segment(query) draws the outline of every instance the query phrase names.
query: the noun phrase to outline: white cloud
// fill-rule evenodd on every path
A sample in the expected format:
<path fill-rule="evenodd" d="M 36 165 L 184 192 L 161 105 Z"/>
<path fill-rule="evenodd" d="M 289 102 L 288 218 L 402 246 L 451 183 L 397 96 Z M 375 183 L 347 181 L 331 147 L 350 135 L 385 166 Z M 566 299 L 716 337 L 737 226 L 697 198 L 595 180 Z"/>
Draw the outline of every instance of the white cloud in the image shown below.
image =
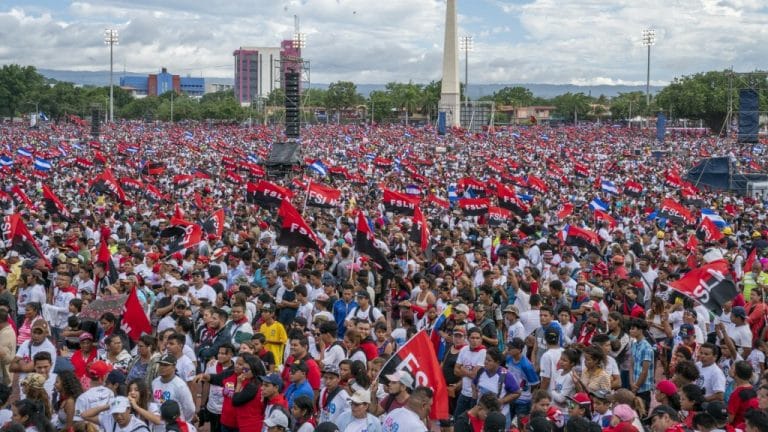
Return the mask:
<path fill-rule="evenodd" d="M 232 75 L 232 51 L 241 46 L 274 46 L 293 35 L 293 14 L 301 16 L 301 31 L 307 35 L 307 47 L 303 54 L 312 62 L 312 82 L 347 80 L 359 83 L 385 83 L 391 81 L 425 82 L 440 78 L 445 0 L 209 0 L 205 1 L 167 0 L 161 3 L 151 0 L 79 0 L 55 10 L 30 2 L 12 1 L 10 6 L 0 7 L 0 34 L 7 43 L 0 50 L 0 62 L 30 64 L 43 68 L 86 70 L 102 70 L 108 68 L 108 51 L 102 42 L 104 27 L 116 27 L 120 33 L 120 44 L 115 51 L 116 68 L 144 72 L 155 71 L 164 66 L 174 73 L 222 77 Z M 651 81 L 661 85 L 680 75 L 734 66 L 738 71 L 759 69 L 768 53 L 768 46 L 762 43 L 768 36 L 768 14 L 763 0 L 611 0 L 459 0 L 460 34 L 474 35 L 474 49 L 470 55 L 470 81 L 477 83 L 522 83 L 645 84 L 646 50 L 640 43 L 640 30 L 652 25 L 657 31 L 657 42 L 651 51 Z"/>

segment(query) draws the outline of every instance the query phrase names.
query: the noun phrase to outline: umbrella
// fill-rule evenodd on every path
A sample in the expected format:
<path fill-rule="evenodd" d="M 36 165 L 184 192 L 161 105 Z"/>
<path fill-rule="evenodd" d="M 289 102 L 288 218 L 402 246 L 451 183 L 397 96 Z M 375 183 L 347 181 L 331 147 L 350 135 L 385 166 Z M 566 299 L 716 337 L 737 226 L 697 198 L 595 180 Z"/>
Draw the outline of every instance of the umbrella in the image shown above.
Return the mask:
<path fill-rule="evenodd" d="M 115 295 L 103 296 L 83 306 L 83 308 L 78 317 L 87 319 L 98 320 L 105 312 L 110 312 L 119 317 L 122 313 L 124 305 L 128 296 L 124 294 Z"/>

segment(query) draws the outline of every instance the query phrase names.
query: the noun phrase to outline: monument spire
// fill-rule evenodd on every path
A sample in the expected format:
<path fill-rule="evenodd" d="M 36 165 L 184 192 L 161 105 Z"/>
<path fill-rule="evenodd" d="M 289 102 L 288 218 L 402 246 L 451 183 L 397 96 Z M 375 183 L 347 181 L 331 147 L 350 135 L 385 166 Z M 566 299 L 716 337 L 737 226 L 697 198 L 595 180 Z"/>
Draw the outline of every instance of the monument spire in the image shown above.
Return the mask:
<path fill-rule="evenodd" d="M 460 96 L 457 33 L 457 23 L 456 0 L 447 0 L 445 24 L 442 76 L 441 95 L 439 107 L 439 111 L 444 112 L 446 117 L 446 124 L 450 126 L 460 126 Z"/>

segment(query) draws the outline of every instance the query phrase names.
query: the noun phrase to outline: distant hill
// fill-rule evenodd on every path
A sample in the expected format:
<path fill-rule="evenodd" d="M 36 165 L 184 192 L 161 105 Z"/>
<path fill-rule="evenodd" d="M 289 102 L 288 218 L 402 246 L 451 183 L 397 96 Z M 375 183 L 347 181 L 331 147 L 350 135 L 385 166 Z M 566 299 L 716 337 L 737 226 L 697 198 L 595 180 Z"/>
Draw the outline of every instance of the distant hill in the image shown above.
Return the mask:
<path fill-rule="evenodd" d="M 584 86 L 565 84 L 475 84 L 469 83 L 469 96 L 473 99 L 489 95 L 505 87 L 521 86 L 528 88 L 536 97 L 550 98 L 567 93 L 582 93 L 596 97 L 603 95 L 607 97 L 613 97 L 621 93 L 636 91 L 645 91 L 645 86 L 604 85 Z M 39 73 L 48 78 L 80 85 L 93 86 L 103 86 L 109 84 L 109 71 L 74 71 L 43 69 L 38 69 Z M 385 84 L 357 84 L 358 92 L 367 97 L 372 91 L 384 90 Z M 223 77 L 205 77 L 206 81 L 222 84 L 233 84 L 233 78 Z M 114 79 L 117 85 L 121 76 L 146 76 L 148 73 L 143 73 L 115 71 Z M 329 84 L 313 83 L 310 87 L 317 88 L 327 88 Z M 655 94 L 664 87 L 652 86 L 650 91 Z"/>

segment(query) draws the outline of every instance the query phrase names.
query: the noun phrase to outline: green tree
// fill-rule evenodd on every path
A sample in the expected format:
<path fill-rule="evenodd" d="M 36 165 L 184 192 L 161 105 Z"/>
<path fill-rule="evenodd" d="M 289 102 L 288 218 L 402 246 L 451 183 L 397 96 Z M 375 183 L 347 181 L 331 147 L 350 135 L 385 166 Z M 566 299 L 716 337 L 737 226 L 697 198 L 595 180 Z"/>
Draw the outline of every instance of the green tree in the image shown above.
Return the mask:
<path fill-rule="evenodd" d="M 22 66 L 15 64 L 5 65 L 0 68 L 0 115 L 9 116 L 13 117 L 22 112 L 32 112 L 35 108 L 35 103 L 39 104 L 39 100 L 35 100 L 43 94 L 45 84 L 44 79 L 36 70 L 33 66 Z"/>
<path fill-rule="evenodd" d="M 200 105 L 198 101 L 184 94 L 181 95 L 177 94 L 172 95 L 173 91 L 169 91 L 159 96 L 162 102 L 157 110 L 157 116 L 160 120 L 169 121 L 172 119 L 175 122 L 185 120 L 199 120 L 201 117 Z"/>
<path fill-rule="evenodd" d="M 635 92 L 624 93 L 620 93 L 610 100 L 610 109 L 613 119 L 629 119 L 648 112 L 647 110 L 646 95 L 641 91 L 633 91 Z"/>
<path fill-rule="evenodd" d="M 392 101 L 390 93 L 386 91 L 376 90 L 378 91 L 373 91 L 369 94 L 368 103 L 368 112 L 372 113 L 374 121 L 379 122 L 393 117 L 393 110 L 395 106 Z"/>
<path fill-rule="evenodd" d="M 337 112 L 350 108 L 362 103 L 363 100 L 362 96 L 357 93 L 356 85 L 354 83 L 346 81 L 340 81 L 329 84 L 326 97 L 326 107 Z"/>
<path fill-rule="evenodd" d="M 511 105 L 517 107 L 533 105 L 534 97 L 533 93 L 528 88 L 517 86 L 515 87 L 505 87 L 494 93 L 491 99 L 500 105 Z"/>
<path fill-rule="evenodd" d="M 397 110 L 405 112 L 406 120 L 406 124 L 408 121 L 409 115 L 420 110 L 423 106 L 424 102 L 422 87 L 412 82 L 406 84 L 402 83 L 391 82 L 386 85 L 386 90 L 390 95 L 391 100 Z"/>
<path fill-rule="evenodd" d="M 276 88 L 268 95 L 267 102 L 267 106 L 280 106 L 280 107 L 284 106 L 285 100 L 285 94 L 283 88 Z"/>
<path fill-rule="evenodd" d="M 551 101 L 556 108 L 555 113 L 569 121 L 574 121 L 577 115 L 579 118 L 584 119 L 590 111 L 591 107 L 590 106 L 591 98 L 583 93 L 581 92 L 573 94 L 569 92 L 556 97 Z"/>
<path fill-rule="evenodd" d="M 133 100 L 117 112 L 121 118 L 141 120 L 146 119 L 155 119 L 156 117 L 157 111 L 162 101 L 157 96 L 150 96 L 143 98 L 138 98 Z"/>

